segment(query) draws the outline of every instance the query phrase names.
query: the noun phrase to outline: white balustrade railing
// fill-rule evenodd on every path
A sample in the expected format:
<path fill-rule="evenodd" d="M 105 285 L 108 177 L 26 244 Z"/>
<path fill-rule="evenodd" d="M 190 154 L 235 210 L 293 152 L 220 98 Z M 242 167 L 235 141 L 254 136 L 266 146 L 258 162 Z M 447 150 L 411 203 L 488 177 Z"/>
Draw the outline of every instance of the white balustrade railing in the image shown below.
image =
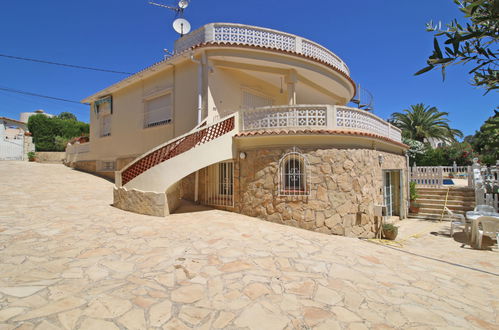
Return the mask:
<path fill-rule="evenodd" d="M 467 179 L 467 186 L 471 188 L 473 185 L 472 175 L 472 171 L 471 166 L 412 166 L 410 172 L 411 176 L 411 180 L 422 186 L 433 187 L 440 187 L 444 185 L 444 179 L 449 178 L 463 179 Z M 449 181 L 447 184 L 451 185 L 455 183 Z M 458 184 L 461 186 L 464 184 Z"/>
<path fill-rule="evenodd" d="M 290 128 L 291 129 L 302 129 L 306 128 L 315 129 L 344 130 L 360 131 L 374 134 L 388 138 L 401 143 L 401 131 L 387 122 L 376 116 L 363 110 L 341 106 L 321 105 L 290 105 L 288 106 L 272 106 L 242 110 L 242 126 L 243 130 L 257 130 Z"/>
<path fill-rule="evenodd" d="M 443 184 L 443 171 L 442 167 L 428 167 L 414 166 L 410 168 L 410 179 L 418 185 L 427 187 L 432 188 L 440 188 Z"/>
<path fill-rule="evenodd" d="M 227 23 L 210 23 L 182 37 L 175 42 L 175 53 L 178 54 L 192 47 L 206 43 L 214 43 L 244 45 L 260 47 L 266 47 L 301 54 L 321 61 L 333 66 L 348 75 L 350 74 L 349 68 L 338 56 L 326 48 L 312 41 L 292 34 L 270 29 L 246 25 Z"/>
<path fill-rule="evenodd" d="M 398 142 L 402 142 L 401 135 L 401 130 L 378 117 L 373 114 L 363 110 L 340 106 L 336 106 L 336 127 L 338 128 L 358 130 L 369 132 L 386 137 Z"/>
<path fill-rule="evenodd" d="M 66 148 L 66 153 L 71 154 L 75 154 L 86 153 L 90 152 L 90 143 L 77 144 L 76 142 L 76 144 L 68 145 Z"/>
<path fill-rule="evenodd" d="M 327 128 L 327 112 L 328 106 L 306 105 L 299 105 L 297 106 L 271 106 L 253 109 L 243 110 L 243 130 L 275 129 L 276 128 Z"/>

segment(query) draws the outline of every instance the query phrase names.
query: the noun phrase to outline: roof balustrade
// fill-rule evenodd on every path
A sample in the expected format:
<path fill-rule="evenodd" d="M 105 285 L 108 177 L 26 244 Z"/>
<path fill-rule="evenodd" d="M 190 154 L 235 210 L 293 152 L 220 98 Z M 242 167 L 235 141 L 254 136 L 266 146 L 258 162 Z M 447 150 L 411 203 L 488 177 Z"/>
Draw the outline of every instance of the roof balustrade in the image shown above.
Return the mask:
<path fill-rule="evenodd" d="M 336 68 L 349 76 L 350 72 L 346 64 L 335 54 L 326 48 L 310 40 L 291 34 L 270 29 L 246 25 L 227 23 L 210 23 L 182 37 L 175 42 L 175 54 L 183 52 L 191 48 L 207 43 L 251 46 L 275 49 L 298 54 L 321 61 Z"/>

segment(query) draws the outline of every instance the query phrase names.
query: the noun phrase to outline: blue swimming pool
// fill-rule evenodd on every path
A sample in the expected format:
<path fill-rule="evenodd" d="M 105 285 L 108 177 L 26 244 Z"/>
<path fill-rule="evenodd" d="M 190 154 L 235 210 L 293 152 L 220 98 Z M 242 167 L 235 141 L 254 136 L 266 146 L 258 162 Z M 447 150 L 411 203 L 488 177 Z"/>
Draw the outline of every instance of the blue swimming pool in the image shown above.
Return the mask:
<path fill-rule="evenodd" d="M 454 183 L 452 179 L 443 179 L 443 184 L 446 185 L 454 185 Z"/>

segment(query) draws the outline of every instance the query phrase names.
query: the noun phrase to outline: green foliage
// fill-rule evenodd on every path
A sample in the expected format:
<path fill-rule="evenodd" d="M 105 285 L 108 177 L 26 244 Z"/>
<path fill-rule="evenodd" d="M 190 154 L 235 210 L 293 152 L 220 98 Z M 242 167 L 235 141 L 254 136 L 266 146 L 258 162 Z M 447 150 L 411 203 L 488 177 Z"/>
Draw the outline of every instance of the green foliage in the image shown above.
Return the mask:
<path fill-rule="evenodd" d="M 383 231 L 394 231 L 398 232 L 398 227 L 393 225 L 393 224 L 392 224 L 387 223 L 383 224 Z"/>
<path fill-rule="evenodd" d="M 35 152 L 31 151 L 32 152 L 28 152 L 27 155 L 28 159 L 30 160 L 34 160 L 36 155 Z"/>
<path fill-rule="evenodd" d="M 414 160 L 418 166 L 451 166 L 455 161 L 458 166 L 466 166 L 472 164 L 472 159 L 478 155 L 474 152 L 472 147 L 469 143 L 465 142 L 460 143 L 456 142 L 448 146 L 439 147 L 434 149 L 428 146 L 424 154 L 416 156 Z"/>
<path fill-rule="evenodd" d="M 469 73 L 474 79 L 473 85 L 487 89 L 485 93 L 499 88 L 498 84 L 499 80 L 497 42 L 499 38 L 499 0 L 454 0 L 455 4 L 459 6 L 468 22 L 465 27 L 454 20 L 443 29 L 439 23 L 436 27 L 431 21 L 427 25 L 427 31 L 435 32 L 433 53 L 427 60 L 428 66 L 418 71 L 415 75 L 423 74 L 437 67 L 440 67 L 444 80 L 446 67 L 453 64 L 472 64 L 473 66 Z M 443 52 L 439 43 L 438 37 L 443 37 L 445 47 Z"/>
<path fill-rule="evenodd" d="M 419 196 L 417 192 L 416 183 L 417 182 L 411 181 L 410 184 L 410 199 L 411 201 L 416 200 Z"/>
<path fill-rule="evenodd" d="M 418 141 L 422 143 L 429 138 L 434 138 L 449 142 L 456 141 L 456 137 L 464 137 L 461 131 L 453 129 L 449 126 L 449 120 L 446 118 L 448 114 L 447 112 L 441 112 L 435 107 L 426 106 L 422 103 L 414 105 L 411 105 L 409 109 L 404 109 L 402 113 L 398 112 L 393 113 L 389 121 L 402 130 L 402 134 L 404 138 Z"/>
<path fill-rule="evenodd" d="M 426 147 L 424 143 L 414 140 L 406 138 L 402 138 L 402 142 L 407 145 L 409 146 L 409 150 L 407 151 L 411 165 L 416 157 L 425 153 L 426 149 Z"/>
<path fill-rule="evenodd" d="M 86 123 L 80 122 L 73 119 L 69 116 L 62 116 L 69 119 L 64 119 L 57 117 L 50 118 L 42 114 L 36 114 L 38 115 L 31 116 L 28 121 L 28 129 L 33 135 L 33 140 L 37 151 L 64 151 L 68 140 L 72 138 L 84 135 L 88 135 L 89 131 L 89 125 Z"/>
<path fill-rule="evenodd" d="M 495 110 L 495 114 L 487 119 L 484 124 L 480 128 L 480 130 L 475 133 L 475 135 L 469 138 L 470 142 L 473 147 L 479 154 L 479 158 L 482 164 L 486 164 L 491 165 L 495 164 L 499 157 L 499 111 Z"/>
<path fill-rule="evenodd" d="M 77 121 L 77 117 L 73 114 L 69 112 L 63 112 L 56 116 L 60 119 L 66 120 L 70 120 Z"/>

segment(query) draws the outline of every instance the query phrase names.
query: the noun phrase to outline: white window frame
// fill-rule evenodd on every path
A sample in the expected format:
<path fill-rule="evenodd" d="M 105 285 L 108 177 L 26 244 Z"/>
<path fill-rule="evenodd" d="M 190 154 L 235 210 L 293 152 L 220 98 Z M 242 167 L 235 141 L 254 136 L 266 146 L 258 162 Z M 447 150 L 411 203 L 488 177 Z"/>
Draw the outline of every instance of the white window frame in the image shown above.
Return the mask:
<path fill-rule="evenodd" d="M 113 112 L 113 100 L 112 95 L 107 95 L 109 96 L 103 97 L 95 101 L 93 106 L 94 108 L 94 113 L 98 115 L 99 116 L 103 115 L 112 114 Z M 108 108 L 104 110 L 99 109 L 101 106 L 105 106 Z"/>
<path fill-rule="evenodd" d="M 282 156 L 279 162 L 278 175 L 278 196 L 306 196 L 310 195 L 310 177 L 311 179 L 310 167 L 306 156 L 295 149 Z M 292 161 L 298 163 L 298 172 L 288 173 L 287 164 Z M 299 180 L 300 180 L 298 184 L 292 183 L 291 180 L 292 175 L 294 177 L 298 176 Z M 293 185 L 292 189 L 289 185 Z"/>
<path fill-rule="evenodd" d="M 259 97 L 263 99 L 266 99 L 270 101 L 270 104 L 265 106 L 273 106 L 275 103 L 275 99 L 269 95 L 259 90 L 252 88 L 246 87 L 242 87 L 241 90 L 241 108 L 244 109 L 248 109 L 257 108 L 259 107 L 255 107 L 247 106 L 244 101 L 245 101 L 245 93 L 251 94 L 257 97 Z"/>
<path fill-rule="evenodd" d="M 106 137 L 111 136 L 112 128 L 112 116 L 111 114 L 107 114 L 105 115 L 100 115 L 99 118 L 99 123 L 100 133 L 99 131 L 100 137 Z M 104 123 L 107 118 L 110 121 L 109 126 L 109 131 L 105 133 L 104 130 Z"/>
<path fill-rule="evenodd" d="M 143 128 L 145 129 L 157 127 L 167 125 L 173 124 L 174 112 L 174 96 L 173 91 L 170 87 L 169 89 L 163 90 L 159 92 L 154 93 L 143 98 Z M 165 120 L 161 122 L 149 124 L 147 122 L 147 117 L 148 113 L 147 108 L 148 102 L 161 97 L 167 96 L 168 94 L 170 97 L 170 118 Z"/>

